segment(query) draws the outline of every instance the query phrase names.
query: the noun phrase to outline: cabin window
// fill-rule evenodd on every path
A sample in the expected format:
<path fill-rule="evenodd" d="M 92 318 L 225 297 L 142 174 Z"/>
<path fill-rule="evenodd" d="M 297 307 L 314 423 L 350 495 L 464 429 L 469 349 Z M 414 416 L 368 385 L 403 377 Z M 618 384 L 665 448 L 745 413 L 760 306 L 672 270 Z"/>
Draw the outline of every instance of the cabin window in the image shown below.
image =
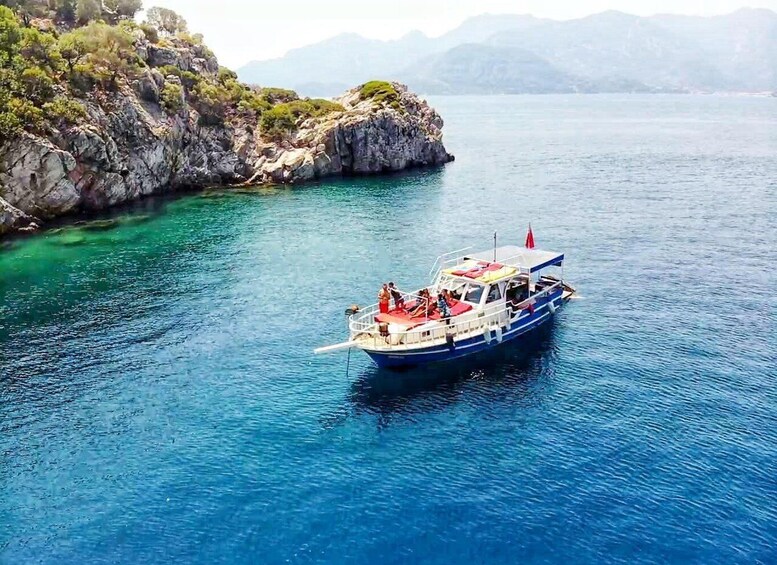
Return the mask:
<path fill-rule="evenodd" d="M 468 289 L 465 296 L 464 301 L 475 304 L 479 304 L 485 287 L 478 285 L 471 285 Z"/>
<path fill-rule="evenodd" d="M 486 302 L 486 303 L 490 303 L 499 300 L 501 297 L 501 292 L 499 286 L 495 284 L 491 286 Z"/>

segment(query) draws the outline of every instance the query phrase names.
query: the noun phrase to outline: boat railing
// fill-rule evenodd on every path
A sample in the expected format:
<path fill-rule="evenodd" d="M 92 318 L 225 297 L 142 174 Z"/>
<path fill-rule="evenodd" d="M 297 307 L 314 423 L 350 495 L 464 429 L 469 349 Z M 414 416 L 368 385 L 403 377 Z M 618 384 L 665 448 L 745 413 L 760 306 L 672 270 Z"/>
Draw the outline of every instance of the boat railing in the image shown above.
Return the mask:
<path fill-rule="evenodd" d="M 482 332 L 487 328 L 491 329 L 502 328 L 509 325 L 518 311 L 530 309 L 536 301 L 550 294 L 564 284 L 560 281 L 516 304 L 506 304 L 501 302 L 486 306 L 474 316 L 463 314 L 461 320 L 452 319 L 450 324 L 441 323 L 429 328 L 426 323 L 412 329 L 393 331 L 388 335 L 382 334 L 373 317 L 379 312 L 378 304 L 370 306 L 350 317 L 349 328 L 351 332 L 351 339 L 364 339 L 371 340 L 376 348 L 389 346 L 399 348 L 403 346 L 410 348 L 427 342 L 442 341 L 449 335 L 457 336 Z"/>
<path fill-rule="evenodd" d="M 454 265 L 459 263 L 463 257 L 462 252 L 472 249 L 472 245 L 464 248 L 459 249 L 445 253 L 437 257 L 429 272 L 430 281 L 432 284 L 436 280 L 439 273 L 446 265 L 452 264 Z"/>

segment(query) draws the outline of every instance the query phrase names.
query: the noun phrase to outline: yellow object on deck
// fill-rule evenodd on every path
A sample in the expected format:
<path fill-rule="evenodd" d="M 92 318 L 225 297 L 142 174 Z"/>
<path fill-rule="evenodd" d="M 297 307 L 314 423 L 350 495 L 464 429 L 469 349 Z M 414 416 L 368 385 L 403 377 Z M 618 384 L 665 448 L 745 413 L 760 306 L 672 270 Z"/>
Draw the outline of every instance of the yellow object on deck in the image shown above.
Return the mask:
<path fill-rule="evenodd" d="M 483 274 L 476 279 L 481 282 L 488 283 L 507 277 L 514 275 L 517 271 L 517 269 L 513 267 L 505 266 L 497 270 L 488 271 Z"/>
<path fill-rule="evenodd" d="M 470 270 L 478 267 L 478 261 L 472 260 L 467 260 L 462 263 L 454 267 L 442 270 L 444 274 L 452 275 L 456 272 L 461 272 Z"/>

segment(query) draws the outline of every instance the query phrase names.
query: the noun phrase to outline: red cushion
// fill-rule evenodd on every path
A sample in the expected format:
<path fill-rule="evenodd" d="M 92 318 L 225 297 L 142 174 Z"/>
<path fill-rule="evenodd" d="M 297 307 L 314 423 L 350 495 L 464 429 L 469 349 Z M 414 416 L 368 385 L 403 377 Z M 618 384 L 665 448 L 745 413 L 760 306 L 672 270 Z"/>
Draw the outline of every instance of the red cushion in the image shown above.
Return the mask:
<path fill-rule="evenodd" d="M 456 316 L 466 312 L 472 309 L 473 307 L 472 305 L 462 301 L 459 301 L 451 306 L 450 310 L 452 316 Z"/>
<path fill-rule="evenodd" d="M 375 321 L 383 323 L 396 323 L 405 326 L 409 329 L 425 323 L 428 320 L 424 317 L 412 318 L 406 313 L 401 314 L 397 313 L 385 313 L 375 316 Z"/>

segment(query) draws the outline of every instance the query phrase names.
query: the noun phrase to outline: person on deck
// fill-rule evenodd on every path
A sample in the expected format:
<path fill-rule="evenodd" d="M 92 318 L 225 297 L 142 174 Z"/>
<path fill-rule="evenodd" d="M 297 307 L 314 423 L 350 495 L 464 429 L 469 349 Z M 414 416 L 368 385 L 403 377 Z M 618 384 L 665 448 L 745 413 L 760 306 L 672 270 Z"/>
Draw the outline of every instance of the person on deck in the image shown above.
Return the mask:
<path fill-rule="evenodd" d="M 442 290 L 438 293 L 437 300 L 437 306 L 440 313 L 442 319 L 446 320 L 446 323 L 449 323 L 451 313 L 449 305 L 446 294 L 447 292 L 446 290 Z"/>
<path fill-rule="evenodd" d="M 424 289 L 419 292 L 419 297 L 410 313 L 409 313 L 411 317 L 415 317 L 423 315 L 428 316 L 430 310 L 429 306 L 431 302 L 429 294 L 428 289 Z"/>
<path fill-rule="evenodd" d="M 388 287 L 391 295 L 394 301 L 394 307 L 401 310 L 404 309 L 404 300 L 400 291 L 395 286 L 394 282 L 389 282 Z"/>
<path fill-rule="evenodd" d="M 390 294 L 387 283 L 384 283 L 378 293 L 379 307 L 380 313 L 388 313 L 389 309 Z"/>

